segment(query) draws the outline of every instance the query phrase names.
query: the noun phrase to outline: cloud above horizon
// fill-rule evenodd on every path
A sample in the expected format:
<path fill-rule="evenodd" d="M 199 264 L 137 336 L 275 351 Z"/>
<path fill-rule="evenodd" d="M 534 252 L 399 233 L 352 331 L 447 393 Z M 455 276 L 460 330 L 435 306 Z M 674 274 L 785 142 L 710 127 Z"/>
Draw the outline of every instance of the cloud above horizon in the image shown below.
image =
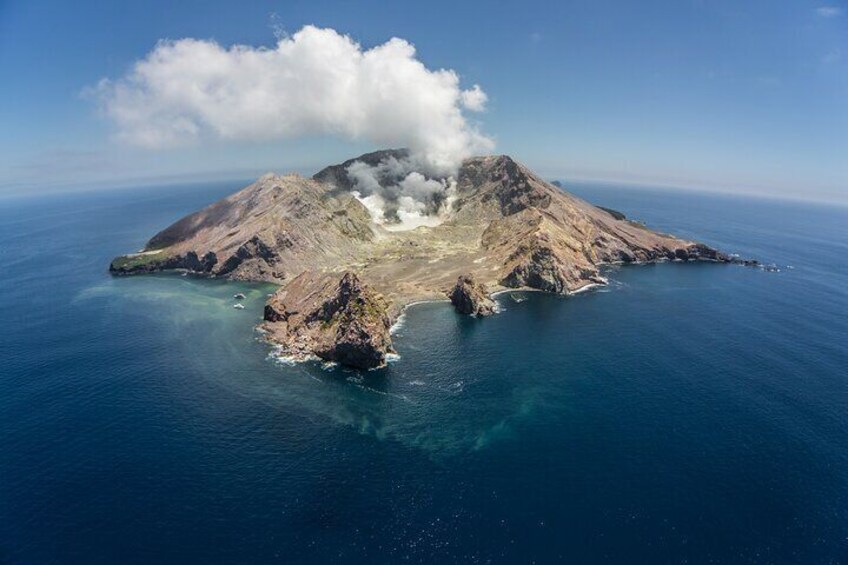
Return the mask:
<path fill-rule="evenodd" d="M 280 37 L 274 48 L 237 45 L 226 48 L 213 41 L 196 39 L 162 40 L 121 79 L 104 79 L 87 91 L 95 97 L 103 113 L 116 125 L 118 138 L 132 144 L 157 149 L 193 144 L 210 139 L 241 141 L 267 141 L 315 135 L 329 135 L 351 140 L 366 140 L 380 146 L 406 146 L 435 172 L 449 172 L 470 155 L 491 150 L 495 143 L 467 119 L 465 112 L 485 112 L 488 97 L 478 84 L 463 90 L 458 73 L 449 69 L 430 70 L 417 58 L 414 45 L 398 37 L 366 50 L 349 37 L 329 28 L 306 26 L 293 35 Z"/>
<path fill-rule="evenodd" d="M 839 16 L 843 14 L 843 9 L 837 6 L 821 6 L 816 9 L 816 12 L 819 16 L 827 18 L 831 18 Z"/>

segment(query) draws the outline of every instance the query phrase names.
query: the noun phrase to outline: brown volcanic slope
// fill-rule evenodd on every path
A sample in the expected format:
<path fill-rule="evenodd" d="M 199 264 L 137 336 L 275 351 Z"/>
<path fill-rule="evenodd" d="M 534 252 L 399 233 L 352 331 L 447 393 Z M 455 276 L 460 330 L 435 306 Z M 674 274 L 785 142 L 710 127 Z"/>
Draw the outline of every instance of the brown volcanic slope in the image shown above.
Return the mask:
<path fill-rule="evenodd" d="M 329 167 L 309 179 L 294 175 L 265 175 L 249 187 L 182 219 L 154 236 L 141 252 L 116 258 L 109 267 L 113 274 L 129 274 L 181 268 L 200 274 L 246 280 L 275 282 L 282 286 L 266 307 L 268 338 L 299 357 L 311 352 L 323 358 L 361 367 L 380 366 L 392 347 L 387 325 L 412 301 L 447 298 L 460 277 L 470 277 L 489 292 L 509 288 L 530 288 L 559 293 L 571 293 L 588 285 L 605 283 L 598 270 L 603 264 L 676 260 L 731 261 L 729 257 L 704 245 L 658 233 L 592 205 L 549 184 L 506 155 L 466 159 L 458 173 L 455 200 L 444 224 L 407 231 L 389 231 L 373 223 L 366 208 L 349 193 L 350 186 L 344 179 L 345 164 Z M 370 153 L 358 159 L 375 164 L 385 157 L 406 155 L 403 150 Z M 368 344 L 367 356 L 356 358 L 357 343 Z M 345 344 L 343 356 L 327 343 Z"/>

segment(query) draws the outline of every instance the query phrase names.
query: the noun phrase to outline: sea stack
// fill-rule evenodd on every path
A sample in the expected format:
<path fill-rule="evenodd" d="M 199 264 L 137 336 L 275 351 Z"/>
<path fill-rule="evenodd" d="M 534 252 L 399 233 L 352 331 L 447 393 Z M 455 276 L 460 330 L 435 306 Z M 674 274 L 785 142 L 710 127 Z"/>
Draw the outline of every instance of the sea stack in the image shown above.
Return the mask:
<path fill-rule="evenodd" d="M 301 359 L 314 355 L 321 359 L 361 369 L 369 369 L 384 366 L 388 354 L 393 352 L 390 332 L 391 323 L 384 298 L 366 285 L 352 272 L 332 275 L 306 271 L 273 295 L 265 306 L 263 327 L 271 340 L 283 346 L 288 355 Z"/>
<path fill-rule="evenodd" d="M 487 316 L 495 313 L 496 304 L 490 297 L 486 288 L 483 284 L 476 281 L 472 275 L 460 275 L 454 287 L 449 295 L 452 304 L 460 314 L 475 316 Z"/>

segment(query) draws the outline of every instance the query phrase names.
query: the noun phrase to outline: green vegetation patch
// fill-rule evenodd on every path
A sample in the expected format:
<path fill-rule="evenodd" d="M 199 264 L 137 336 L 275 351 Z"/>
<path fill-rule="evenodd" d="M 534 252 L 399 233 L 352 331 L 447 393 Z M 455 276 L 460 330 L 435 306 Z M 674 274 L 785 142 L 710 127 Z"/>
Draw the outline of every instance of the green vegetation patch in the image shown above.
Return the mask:
<path fill-rule="evenodd" d="M 130 271 L 138 269 L 146 265 L 154 264 L 162 261 L 165 257 L 160 250 L 154 253 L 145 253 L 131 254 L 120 256 L 114 259 L 110 265 L 110 269 L 116 271 Z"/>

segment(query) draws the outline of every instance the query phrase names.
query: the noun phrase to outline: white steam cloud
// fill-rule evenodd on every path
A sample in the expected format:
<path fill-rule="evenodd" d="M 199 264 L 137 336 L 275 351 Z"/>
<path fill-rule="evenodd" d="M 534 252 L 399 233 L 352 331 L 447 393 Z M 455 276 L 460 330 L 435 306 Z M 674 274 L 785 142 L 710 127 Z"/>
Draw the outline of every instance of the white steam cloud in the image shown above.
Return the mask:
<path fill-rule="evenodd" d="M 347 174 L 353 185 L 353 193 L 367 208 L 374 222 L 390 231 L 403 231 L 423 226 L 434 227 L 449 217 L 456 194 L 456 182 L 452 176 L 445 178 L 428 178 L 416 169 L 421 167 L 414 157 L 401 158 L 388 157 L 374 167 L 358 160 L 348 167 Z M 390 183 L 384 180 L 391 179 Z"/>
<path fill-rule="evenodd" d="M 104 79 L 92 90 L 105 114 L 116 124 L 119 137 L 131 143 L 158 149 L 192 143 L 206 138 L 250 141 L 282 139 L 310 135 L 331 135 L 353 140 L 366 140 L 380 146 L 409 146 L 412 155 L 430 174 L 448 177 L 466 156 L 491 151 L 494 143 L 465 118 L 463 111 L 480 112 L 486 109 L 487 96 L 478 84 L 463 91 L 458 74 L 450 69 L 430 70 L 416 58 L 415 46 L 402 39 L 394 38 L 369 50 L 332 29 L 306 26 L 290 37 L 281 37 L 274 48 L 242 46 L 223 47 L 213 41 L 190 39 L 159 42 L 145 58 L 136 62 L 128 74 L 117 80 Z"/>

